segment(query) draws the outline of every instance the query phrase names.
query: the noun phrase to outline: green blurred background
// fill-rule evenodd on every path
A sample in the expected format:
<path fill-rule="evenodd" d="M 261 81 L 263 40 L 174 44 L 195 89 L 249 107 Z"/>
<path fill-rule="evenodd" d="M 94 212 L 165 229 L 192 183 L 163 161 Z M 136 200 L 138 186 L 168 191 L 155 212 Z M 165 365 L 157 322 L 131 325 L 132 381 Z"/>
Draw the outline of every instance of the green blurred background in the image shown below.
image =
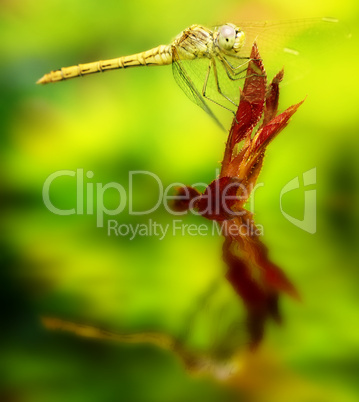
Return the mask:
<path fill-rule="evenodd" d="M 1 61 L 0 238 L 0 298 L 2 307 L 0 401 L 42 402 L 69 401 L 254 401 L 343 402 L 359 400 L 359 364 L 358 183 L 359 179 L 358 136 L 358 4 L 352 0 L 337 2 L 240 1 L 152 2 L 57 0 L 46 1 L 4 0 L 0 2 Z M 329 16 L 341 19 L 352 33 L 351 41 L 339 35 L 322 40 L 319 53 L 316 42 L 303 43 L 311 57 L 311 73 L 282 87 L 280 102 L 282 110 L 309 95 L 286 130 L 270 145 L 259 181 L 265 184 L 255 195 L 256 222 L 264 227 L 264 242 L 269 246 L 271 258 L 293 279 L 303 297 L 302 304 L 282 298 L 285 323 L 281 328 L 268 325 L 265 341 L 255 355 L 244 352 L 246 340 L 243 306 L 224 279 L 220 236 L 177 236 L 135 238 L 108 236 L 106 226 L 98 228 L 93 214 L 58 216 L 45 209 L 41 191 L 46 178 L 55 171 L 81 169 L 95 173 L 92 179 L 85 178 L 85 184 L 119 182 L 128 190 L 128 171 L 145 170 L 157 174 L 165 186 L 175 182 L 190 184 L 213 181 L 223 153 L 225 134 L 197 107 L 191 104 L 176 85 L 169 67 L 111 72 L 43 87 L 35 85 L 36 80 L 51 69 L 143 51 L 160 44 L 167 44 L 184 28 L 194 23 L 207 25 L 249 19 L 283 19 Z M 200 376 L 193 376 L 172 352 L 147 344 L 128 345 L 44 329 L 39 317 L 48 315 L 121 333 L 154 331 L 172 336 L 200 362 L 204 355 L 211 363 Z M 317 232 L 312 235 L 294 226 L 280 213 L 279 194 L 286 183 L 316 166 L 317 170 Z M 68 176 L 57 180 L 49 196 L 57 207 L 72 208 L 76 205 L 76 180 Z M 133 196 L 135 208 L 150 208 L 157 199 L 153 179 L 144 176 L 135 183 Z M 147 216 L 131 216 L 127 209 L 115 218 L 119 223 L 147 223 L 149 219 L 168 225 L 175 219 L 162 208 Z M 302 220 L 304 197 L 302 188 L 283 199 L 284 210 Z M 240 368 L 234 378 L 221 380 L 221 363 L 231 356 Z M 116 192 L 106 193 L 106 207 L 115 208 L 119 200 Z M 209 224 L 194 216 L 186 216 L 183 223 Z M 276 72 L 284 65 L 280 59 L 267 60 Z M 228 126 L 231 117 L 218 111 Z"/>

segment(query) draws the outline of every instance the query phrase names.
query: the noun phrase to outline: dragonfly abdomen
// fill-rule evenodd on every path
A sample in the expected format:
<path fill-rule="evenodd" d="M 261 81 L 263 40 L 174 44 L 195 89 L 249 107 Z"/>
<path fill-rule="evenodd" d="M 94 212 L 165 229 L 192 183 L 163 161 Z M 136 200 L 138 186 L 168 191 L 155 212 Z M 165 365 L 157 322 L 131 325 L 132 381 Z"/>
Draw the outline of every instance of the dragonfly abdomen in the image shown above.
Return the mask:
<path fill-rule="evenodd" d="M 79 64 L 74 66 L 66 67 L 56 70 L 44 75 L 44 76 L 36 82 L 39 84 L 45 84 L 65 80 L 99 72 L 102 72 L 110 70 L 141 66 L 163 65 L 172 64 L 172 52 L 170 46 L 162 45 L 144 52 L 128 56 L 124 56 L 117 58 L 107 60 L 103 60 L 84 64 Z"/>

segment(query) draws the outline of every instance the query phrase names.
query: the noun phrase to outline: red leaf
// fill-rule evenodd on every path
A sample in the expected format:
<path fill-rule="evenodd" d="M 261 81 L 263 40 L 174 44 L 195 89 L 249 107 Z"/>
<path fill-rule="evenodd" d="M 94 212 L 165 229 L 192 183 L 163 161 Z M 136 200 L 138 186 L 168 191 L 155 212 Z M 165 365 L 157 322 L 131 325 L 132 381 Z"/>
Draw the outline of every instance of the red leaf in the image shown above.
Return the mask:
<path fill-rule="evenodd" d="M 253 139 L 253 143 L 251 151 L 253 154 L 257 154 L 266 147 L 269 143 L 279 132 L 285 128 L 288 122 L 292 115 L 296 112 L 299 107 L 304 101 L 304 100 L 297 104 L 290 107 L 270 121 L 268 124 L 263 127 L 258 131 Z"/>
<path fill-rule="evenodd" d="M 235 216 L 235 212 L 232 211 L 232 207 L 240 200 L 242 192 L 246 190 L 238 179 L 234 177 L 222 177 L 211 182 L 207 187 L 205 191 L 195 204 L 195 206 L 200 214 L 204 217 L 211 220 L 222 221 L 231 219 Z"/>
<path fill-rule="evenodd" d="M 273 79 L 267 91 L 265 104 L 264 111 L 264 116 L 262 126 L 265 126 L 268 122 L 274 118 L 276 114 L 278 109 L 279 91 L 279 83 L 283 80 L 284 70 L 282 69 Z"/>
<path fill-rule="evenodd" d="M 258 51 L 257 45 L 254 42 L 250 58 L 252 59 L 249 63 L 246 78 L 240 98 L 240 103 L 236 114 L 236 118 L 232 124 L 231 143 L 232 147 L 243 139 L 247 134 L 251 132 L 260 119 L 263 111 L 266 91 L 266 76 L 262 61 Z"/>

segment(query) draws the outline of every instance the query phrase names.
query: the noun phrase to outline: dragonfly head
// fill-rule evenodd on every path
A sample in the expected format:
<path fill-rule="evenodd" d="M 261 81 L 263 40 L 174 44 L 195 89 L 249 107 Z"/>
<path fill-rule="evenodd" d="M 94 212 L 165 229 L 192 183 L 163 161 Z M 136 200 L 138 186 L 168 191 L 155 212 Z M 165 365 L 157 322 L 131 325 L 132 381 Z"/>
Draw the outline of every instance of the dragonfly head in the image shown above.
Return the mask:
<path fill-rule="evenodd" d="M 229 23 L 221 26 L 218 30 L 216 40 L 217 45 L 220 49 L 228 52 L 232 52 L 236 53 L 240 51 L 244 43 L 245 38 L 245 34 L 240 28 L 233 24 Z"/>

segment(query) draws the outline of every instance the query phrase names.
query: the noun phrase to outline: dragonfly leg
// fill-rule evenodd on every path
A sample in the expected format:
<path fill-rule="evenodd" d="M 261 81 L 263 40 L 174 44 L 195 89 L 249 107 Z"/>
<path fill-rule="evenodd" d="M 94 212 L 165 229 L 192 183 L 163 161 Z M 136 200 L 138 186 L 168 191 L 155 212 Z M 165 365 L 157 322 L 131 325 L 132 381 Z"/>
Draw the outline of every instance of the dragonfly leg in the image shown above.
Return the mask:
<path fill-rule="evenodd" d="M 231 75 L 231 72 L 230 72 L 225 64 L 223 64 L 223 66 L 227 75 L 230 80 L 234 81 L 241 80 L 246 78 L 246 75 L 244 75 L 237 77 L 235 76 L 244 73 L 247 71 L 247 68 L 244 69 L 235 74 L 233 74 L 234 76 Z"/>
<path fill-rule="evenodd" d="M 200 314 L 203 314 L 208 308 L 212 298 L 220 289 L 220 284 L 218 280 L 214 280 L 210 284 L 208 288 L 199 298 L 199 299 L 192 310 L 189 313 L 186 319 L 185 318 L 184 332 L 181 337 L 184 340 L 188 340 L 193 333 L 194 327 L 196 323 L 196 319 L 200 318 Z"/>
<path fill-rule="evenodd" d="M 224 56 L 220 56 L 220 58 L 230 69 L 233 73 L 233 75 L 236 75 L 240 73 L 243 69 L 241 71 L 237 72 L 236 70 L 238 70 L 244 66 L 249 64 L 249 62 L 255 60 L 251 58 L 247 58 L 245 59 L 246 61 L 237 66 L 233 66 Z"/>
<path fill-rule="evenodd" d="M 237 106 L 237 104 L 223 93 L 220 87 L 218 79 L 218 76 L 216 64 L 214 59 L 211 59 L 211 61 L 213 69 L 214 76 L 218 92 L 226 99 L 234 105 Z"/>
<path fill-rule="evenodd" d="M 227 100 L 233 104 L 237 107 L 238 105 L 229 98 L 224 94 L 222 92 L 219 86 L 217 72 L 215 63 L 213 59 L 211 59 L 206 75 L 202 91 L 202 96 L 217 105 L 229 111 L 235 115 L 235 112 L 218 102 L 213 99 L 212 99 L 206 95 L 206 91 L 211 69 L 213 66 L 213 70 L 217 88 L 218 92 Z"/>
<path fill-rule="evenodd" d="M 248 78 L 254 76 L 263 76 L 260 74 L 251 74 L 250 76 L 246 75 L 241 76 L 239 77 L 235 77 L 247 71 L 247 67 L 239 71 L 234 71 L 234 70 L 242 67 L 251 61 L 259 60 L 257 59 L 250 59 L 246 62 L 237 67 L 233 67 L 225 57 L 218 57 L 221 62 L 224 68 L 229 79 L 233 80 L 231 81 L 236 81 L 242 79 Z"/>
<path fill-rule="evenodd" d="M 237 76 L 246 72 L 248 67 L 242 68 L 244 66 L 244 65 L 250 63 L 248 62 L 254 59 L 250 59 L 246 62 L 236 67 L 233 67 L 225 57 L 218 57 L 221 62 L 225 70 L 228 77 L 233 81 L 243 79 L 247 76 L 243 75 L 237 78 Z M 240 69 L 241 67 L 242 69 L 238 71 L 234 71 Z"/>
<path fill-rule="evenodd" d="M 206 90 L 207 86 L 210 73 L 211 69 L 211 61 L 208 67 L 204 83 L 202 90 L 202 94 L 205 98 L 206 96 Z"/>
<path fill-rule="evenodd" d="M 258 59 L 252 58 L 248 56 L 241 56 L 230 54 L 224 53 L 224 51 L 222 57 L 224 58 L 225 55 L 227 55 L 238 60 L 247 60 L 247 61 L 243 63 L 239 66 L 236 67 L 232 66 L 233 69 L 240 67 L 246 63 L 250 62 L 251 61 L 262 61 L 262 59 L 260 58 Z M 228 63 L 230 64 L 229 61 Z"/>

